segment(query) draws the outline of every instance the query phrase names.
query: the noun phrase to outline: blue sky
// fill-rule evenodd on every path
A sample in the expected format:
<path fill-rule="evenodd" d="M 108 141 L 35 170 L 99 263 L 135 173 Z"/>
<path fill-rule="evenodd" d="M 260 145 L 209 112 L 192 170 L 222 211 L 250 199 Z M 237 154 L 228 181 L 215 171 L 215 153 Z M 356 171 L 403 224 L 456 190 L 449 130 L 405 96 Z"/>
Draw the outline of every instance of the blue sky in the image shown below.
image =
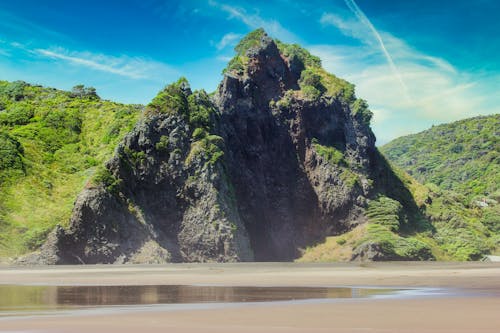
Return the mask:
<path fill-rule="evenodd" d="M 22 80 L 67 90 L 79 83 L 95 87 L 103 98 L 129 103 L 147 103 L 164 85 L 185 75 L 193 87 L 213 91 L 221 79 L 221 71 L 233 54 L 233 48 L 238 39 L 255 28 L 262 27 L 272 36 L 289 43 L 299 43 L 321 58 L 327 70 L 356 84 L 358 97 L 366 99 L 375 115 L 372 125 L 380 145 L 400 135 L 424 130 L 432 125 L 482 114 L 500 113 L 500 24 L 498 19 L 500 0 L 421 0 L 417 1 L 369 0 L 299 1 L 282 0 L 252 1 L 203 0 L 195 1 L 140 0 L 80 1 L 51 0 L 0 0 L 0 80 Z"/>

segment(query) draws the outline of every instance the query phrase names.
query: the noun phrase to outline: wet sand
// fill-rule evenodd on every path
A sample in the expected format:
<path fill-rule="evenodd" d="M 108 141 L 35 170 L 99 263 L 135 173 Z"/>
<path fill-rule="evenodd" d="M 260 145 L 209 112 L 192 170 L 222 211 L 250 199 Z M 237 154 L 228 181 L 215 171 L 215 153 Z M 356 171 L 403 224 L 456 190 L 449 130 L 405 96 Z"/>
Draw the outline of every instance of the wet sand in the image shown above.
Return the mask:
<path fill-rule="evenodd" d="M 195 284 L 243 286 L 373 286 L 452 288 L 454 292 L 443 296 L 390 299 L 354 299 L 331 302 L 275 303 L 253 304 L 224 307 L 179 308 L 175 310 L 159 308 L 106 311 L 95 311 L 71 315 L 5 319 L 0 320 L 0 332 L 205 332 L 414 332 L 424 333 L 437 332 L 500 332 L 500 263 L 392 263 L 348 264 L 270 264 L 190 264 L 159 266 L 96 266 L 25 268 L 0 267 L 0 284 L 53 285 L 186 285 Z"/>

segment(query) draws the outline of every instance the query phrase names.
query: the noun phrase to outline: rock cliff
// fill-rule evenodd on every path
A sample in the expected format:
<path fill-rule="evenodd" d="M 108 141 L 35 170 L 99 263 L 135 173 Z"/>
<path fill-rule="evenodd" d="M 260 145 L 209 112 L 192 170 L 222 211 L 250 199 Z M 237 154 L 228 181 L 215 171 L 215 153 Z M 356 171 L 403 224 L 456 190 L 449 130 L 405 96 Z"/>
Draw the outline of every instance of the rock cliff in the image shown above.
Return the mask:
<path fill-rule="evenodd" d="M 394 197 L 406 197 L 400 202 L 409 210 L 414 209 L 411 195 L 398 188 L 397 182 L 374 146 L 375 138 L 369 126 L 371 115 L 364 101 L 354 97 L 354 86 L 322 70 L 319 59 L 296 45 L 288 45 L 272 39 L 259 29 L 243 39 L 236 49 L 237 54 L 225 71 L 223 80 L 213 96 L 201 91 L 192 92 L 186 80 L 182 79 L 166 87 L 148 106 L 142 119 L 117 147 L 114 157 L 101 168 L 76 200 L 69 228 L 56 227 L 39 253 L 24 261 L 54 264 L 107 263 L 217 262 L 291 260 L 297 257 L 300 249 L 323 240 L 325 236 L 343 233 L 366 221 L 364 212 L 369 199 L 380 193 Z"/>

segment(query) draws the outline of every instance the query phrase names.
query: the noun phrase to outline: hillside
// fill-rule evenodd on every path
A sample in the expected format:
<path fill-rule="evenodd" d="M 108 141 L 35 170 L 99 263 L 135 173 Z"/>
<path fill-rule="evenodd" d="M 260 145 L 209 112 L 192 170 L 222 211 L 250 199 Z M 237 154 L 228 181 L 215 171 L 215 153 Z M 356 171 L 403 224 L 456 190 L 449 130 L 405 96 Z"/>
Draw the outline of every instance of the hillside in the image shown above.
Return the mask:
<path fill-rule="evenodd" d="M 469 199 L 481 200 L 490 196 L 500 197 L 500 114 L 495 115 L 476 117 L 433 127 L 423 132 L 398 138 L 379 148 L 390 161 L 407 172 L 422 183 L 432 183 L 445 190 L 452 190 L 465 196 Z"/>
<path fill-rule="evenodd" d="M 323 70 L 320 60 L 298 45 L 285 44 L 268 36 L 261 28 L 242 39 L 235 49 L 236 54 L 224 71 L 224 77 L 216 92 L 193 91 L 184 77 L 165 87 L 144 109 L 100 100 L 92 88 L 76 87 L 71 93 L 19 83 L 4 83 L 2 119 L 17 119 L 27 112 L 27 120 L 2 122 L 2 138 L 5 142 L 1 168 L 2 256 L 16 256 L 37 250 L 19 259 L 21 263 L 56 264 L 272 261 L 393 260 L 476 260 L 498 247 L 498 230 L 484 212 L 468 205 L 464 198 L 434 186 L 423 186 L 397 167 L 393 167 L 375 147 L 375 137 L 370 129 L 371 112 L 366 101 L 356 97 L 353 85 Z M 13 87 L 21 85 L 22 94 L 12 94 Z"/>
<path fill-rule="evenodd" d="M 445 238 L 454 237 L 458 240 L 462 239 L 463 246 L 453 245 L 444 247 L 448 252 L 465 253 L 470 244 L 475 244 L 477 249 L 489 243 L 498 252 L 500 241 L 500 140 L 500 115 L 491 115 L 472 118 L 437 126 L 417 134 L 405 136 L 394 140 L 380 148 L 386 157 L 396 166 L 406 171 L 444 199 L 439 205 L 431 205 L 432 219 L 439 233 Z M 445 211 L 452 212 L 453 217 L 449 216 Z"/>
<path fill-rule="evenodd" d="M 141 111 L 141 106 L 132 106 L 101 100 L 93 89 L 80 86 L 75 87 L 72 92 L 68 92 L 31 85 L 21 81 L 11 82 L 0 81 L 0 257 L 12 257 L 37 249 L 57 223 L 67 225 L 75 199 L 97 167 L 110 158 L 117 143 L 134 125 Z"/>

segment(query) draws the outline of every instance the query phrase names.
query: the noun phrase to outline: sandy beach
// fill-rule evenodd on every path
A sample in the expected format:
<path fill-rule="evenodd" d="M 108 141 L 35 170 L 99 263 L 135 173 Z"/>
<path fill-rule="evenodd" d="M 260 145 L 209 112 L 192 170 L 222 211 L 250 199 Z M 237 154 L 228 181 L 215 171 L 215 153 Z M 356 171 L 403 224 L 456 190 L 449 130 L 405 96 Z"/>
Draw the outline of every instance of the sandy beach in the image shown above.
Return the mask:
<path fill-rule="evenodd" d="M 371 286 L 444 288 L 451 293 L 426 297 L 378 299 L 351 299 L 331 302 L 265 303 L 211 308 L 167 310 L 163 309 L 91 312 L 71 315 L 6 318 L 0 320 L 0 332 L 226 332 L 441 332 L 500 332 L 500 263 L 430 263 L 305 264 L 260 263 L 230 264 L 181 264 L 158 266 L 112 266 L 6 267 L 0 267 L 0 284 L 35 285 L 190 285 L 261 286 Z"/>

